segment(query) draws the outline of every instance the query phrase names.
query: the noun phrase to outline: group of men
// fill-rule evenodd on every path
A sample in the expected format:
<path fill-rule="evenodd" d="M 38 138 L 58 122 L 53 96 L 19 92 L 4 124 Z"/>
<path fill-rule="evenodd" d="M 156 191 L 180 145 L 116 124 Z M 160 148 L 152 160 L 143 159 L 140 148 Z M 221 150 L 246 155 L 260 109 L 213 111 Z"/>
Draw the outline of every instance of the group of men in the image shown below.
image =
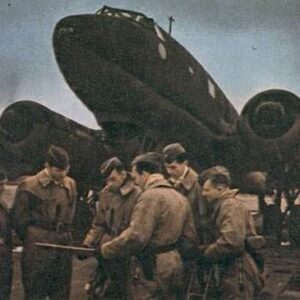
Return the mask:
<path fill-rule="evenodd" d="M 84 247 L 96 249 L 95 254 L 98 259 L 98 267 L 93 280 L 89 284 L 87 290 L 91 299 L 184 299 L 191 295 L 194 282 L 204 287 L 197 292 L 209 300 L 208 286 L 213 286 L 214 294 L 211 299 L 253 299 L 258 293 L 262 286 L 260 271 L 253 257 L 257 243 L 255 227 L 251 214 L 235 197 L 237 191 L 230 189 L 230 175 L 227 169 L 217 166 L 205 171 L 199 176 L 188 164 L 187 153 L 180 143 L 174 143 L 165 147 L 161 153 L 151 152 L 138 155 L 131 163 L 130 171 L 126 171 L 124 164 L 116 157 L 111 158 L 103 163 L 100 169 L 105 185 L 99 194 L 99 202 L 96 215 L 91 227 L 83 242 Z M 56 146 L 51 146 L 47 154 L 45 168 L 34 176 L 26 178 L 19 184 L 13 214 L 13 221 L 16 231 L 23 242 L 22 267 L 22 276 L 25 299 L 69 299 L 72 264 L 71 252 L 38 248 L 35 243 L 42 242 L 70 245 L 72 241 L 72 221 L 75 213 L 76 195 L 75 181 L 67 176 L 70 166 L 69 157 L 65 150 Z"/>

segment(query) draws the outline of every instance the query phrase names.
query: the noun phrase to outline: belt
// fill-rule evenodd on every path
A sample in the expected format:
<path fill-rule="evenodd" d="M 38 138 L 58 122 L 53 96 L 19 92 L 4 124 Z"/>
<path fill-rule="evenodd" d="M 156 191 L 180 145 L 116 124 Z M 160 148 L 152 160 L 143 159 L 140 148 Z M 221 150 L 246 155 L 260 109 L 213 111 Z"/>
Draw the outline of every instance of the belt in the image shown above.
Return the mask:
<path fill-rule="evenodd" d="M 154 247 L 154 251 L 153 249 L 154 254 L 158 254 L 165 253 L 171 251 L 176 250 L 178 247 L 177 243 L 173 243 L 173 244 L 166 245 Z"/>
<path fill-rule="evenodd" d="M 154 271 L 156 267 L 156 255 L 163 253 L 164 253 L 177 249 L 177 244 L 175 243 L 173 244 L 166 245 L 160 246 L 155 246 L 153 245 L 141 252 L 136 256 L 139 262 L 144 273 L 146 279 L 149 280 L 153 280 L 154 276 Z"/>

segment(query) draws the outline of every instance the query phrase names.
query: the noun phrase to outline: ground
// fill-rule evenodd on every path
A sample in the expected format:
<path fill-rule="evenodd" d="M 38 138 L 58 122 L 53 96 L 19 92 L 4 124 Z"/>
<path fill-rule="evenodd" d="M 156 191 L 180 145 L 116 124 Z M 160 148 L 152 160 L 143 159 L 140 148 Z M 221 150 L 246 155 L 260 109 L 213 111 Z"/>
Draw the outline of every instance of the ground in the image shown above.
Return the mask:
<path fill-rule="evenodd" d="M 71 298 L 69 299 L 76 300 L 83 300 L 87 299 L 85 289 L 84 291 L 84 286 L 87 281 L 89 277 L 91 272 L 96 264 L 96 260 L 92 258 L 89 258 L 83 261 L 81 261 L 74 257 L 73 260 L 73 274 L 71 292 Z M 19 251 L 18 253 L 14 253 L 14 273 L 13 282 L 12 295 L 11 300 L 19 300 L 23 299 L 23 290 L 21 281 L 20 260 L 21 255 Z"/>

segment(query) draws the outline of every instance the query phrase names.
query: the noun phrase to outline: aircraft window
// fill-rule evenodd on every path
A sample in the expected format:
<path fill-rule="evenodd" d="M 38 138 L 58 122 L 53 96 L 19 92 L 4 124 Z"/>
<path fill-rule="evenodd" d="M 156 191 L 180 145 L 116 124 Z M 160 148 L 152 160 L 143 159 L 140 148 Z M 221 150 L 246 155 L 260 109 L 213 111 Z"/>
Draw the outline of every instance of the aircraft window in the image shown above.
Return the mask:
<path fill-rule="evenodd" d="M 215 86 L 208 78 L 208 90 L 210 95 L 214 98 L 216 98 L 216 93 Z"/>
<path fill-rule="evenodd" d="M 108 7 L 104 6 L 103 8 L 96 12 L 96 15 L 110 16 L 114 16 L 118 18 L 125 18 L 130 19 L 138 24 L 142 25 L 149 28 L 153 30 L 154 23 L 153 19 L 149 18 L 144 15 L 143 14 L 132 11 L 126 11 Z M 161 40 L 165 41 L 164 37 L 161 31 L 157 25 L 156 25 L 158 29 L 155 29 L 158 36 Z"/>
<path fill-rule="evenodd" d="M 160 57 L 164 60 L 166 60 L 167 56 L 167 52 L 165 46 L 161 43 L 159 43 L 158 46 L 158 50 Z"/>
<path fill-rule="evenodd" d="M 159 27 L 158 28 L 158 24 L 157 26 L 155 23 L 154 28 L 159 39 L 165 42 L 165 39 Z"/>
<path fill-rule="evenodd" d="M 192 74 L 193 76 L 194 72 L 194 71 L 192 67 L 190 66 L 189 65 L 188 69 L 191 75 Z"/>
<path fill-rule="evenodd" d="M 75 137 L 78 138 L 76 137 L 82 138 L 86 138 L 84 139 L 92 141 L 92 139 L 90 135 L 86 132 L 82 131 L 84 130 L 76 129 L 75 132 Z"/>
<path fill-rule="evenodd" d="M 121 12 L 121 15 L 128 18 L 132 18 L 132 17 L 129 13 Z"/>
<path fill-rule="evenodd" d="M 107 13 L 109 10 L 104 7 L 102 8 L 96 12 L 96 15 L 101 15 L 102 13 L 102 15 Z"/>
<path fill-rule="evenodd" d="M 138 22 L 144 19 L 144 17 L 139 15 L 134 19 Z"/>

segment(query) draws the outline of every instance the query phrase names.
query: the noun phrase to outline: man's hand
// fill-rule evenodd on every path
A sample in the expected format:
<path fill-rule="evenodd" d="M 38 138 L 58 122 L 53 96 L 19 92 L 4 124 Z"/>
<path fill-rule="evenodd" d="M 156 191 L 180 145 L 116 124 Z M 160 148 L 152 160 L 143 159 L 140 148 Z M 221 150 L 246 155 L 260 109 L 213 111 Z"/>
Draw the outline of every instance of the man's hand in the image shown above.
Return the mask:
<path fill-rule="evenodd" d="M 101 245 L 105 244 L 106 243 L 111 241 L 114 237 L 112 235 L 108 234 L 105 233 L 102 238 L 101 241 Z"/>
<path fill-rule="evenodd" d="M 77 255 L 77 258 L 80 260 L 84 260 L 88 258 L 88 256 L 81 254 L 83 255 Z M 82 247 L 87 248 L 91 248 L 91 246 L 88 246 L 85 242 L 84 244 L 83 242 Z"/>

